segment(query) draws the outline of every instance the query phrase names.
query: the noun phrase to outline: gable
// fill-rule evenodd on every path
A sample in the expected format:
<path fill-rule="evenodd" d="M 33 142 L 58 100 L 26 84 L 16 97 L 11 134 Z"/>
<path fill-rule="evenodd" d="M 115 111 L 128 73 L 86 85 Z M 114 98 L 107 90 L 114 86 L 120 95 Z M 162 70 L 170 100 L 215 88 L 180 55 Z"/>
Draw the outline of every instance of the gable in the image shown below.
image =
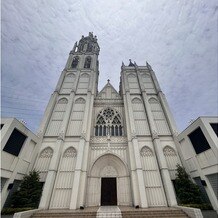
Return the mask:
<path fill-rule="evenodd" d="M 100 92 L 97 96 L 97 98 L 106 99 L 121 99 L 120 95 L 118 93 L 110 83 L 108 82 Z"/>

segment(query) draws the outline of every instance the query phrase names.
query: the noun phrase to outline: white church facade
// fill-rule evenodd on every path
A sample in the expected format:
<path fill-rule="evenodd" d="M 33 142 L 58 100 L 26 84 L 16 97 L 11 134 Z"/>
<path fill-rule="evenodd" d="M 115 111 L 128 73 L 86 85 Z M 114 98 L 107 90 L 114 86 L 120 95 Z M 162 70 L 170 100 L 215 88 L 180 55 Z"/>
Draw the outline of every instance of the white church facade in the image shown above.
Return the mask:
<path fill-rule="evenodd" d="M 177 203 L 173 185 L 175 174 L 176 164 L 181 164 L 176 147 L 177 139 L 177 130 L 164 94 L 161 90 L 154 72 L 148 63 L 144 67 L 131 62 L 128 66 L 122 65 L 121 69 L 120 88 L 118 93 L 108 81 L 100 92 L 97 91 L 98 85 L 99 70 L 98 57 L 100 49 L 96 37 L 90 32 L 88 37 L 82 37 L 78 44 L 76 42 L 68 58 L 65 68 L 62 72 L 55 90 L 50 99 L 39 129 L 39 142 L 40 147 L 34 168 L 40 172 L 40 179 L 44 184 L 42 195 L 39 208 L 44 209 L 75 209 L 83 207 L 106 205 L 122 205 L 146 208 L 151 207 L 176 206 Z"/>

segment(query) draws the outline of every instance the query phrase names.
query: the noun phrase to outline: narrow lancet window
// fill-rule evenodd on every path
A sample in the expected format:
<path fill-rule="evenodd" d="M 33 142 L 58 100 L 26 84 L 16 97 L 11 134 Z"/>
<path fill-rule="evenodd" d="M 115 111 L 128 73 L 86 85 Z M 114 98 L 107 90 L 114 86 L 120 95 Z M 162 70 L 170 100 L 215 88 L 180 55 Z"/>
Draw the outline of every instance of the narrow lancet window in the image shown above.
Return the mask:
<path fill-rule="evenodd" d="M 106 126 L 104 126 L 103 129 L 103 136 L 106 136 Z"/>
<path fill-rule="evenodd" d="M 72 68 L 76 68 L 78 65 L 79 61 L 79 57 L 77 56 L 73 58 L 72 65 L 71 64 Z"/>
<path fill-rule="evenodd" d="M 90 68 L 91 66 L 91 57 L 86 57 L 85 61 L 84 68 Z"/>

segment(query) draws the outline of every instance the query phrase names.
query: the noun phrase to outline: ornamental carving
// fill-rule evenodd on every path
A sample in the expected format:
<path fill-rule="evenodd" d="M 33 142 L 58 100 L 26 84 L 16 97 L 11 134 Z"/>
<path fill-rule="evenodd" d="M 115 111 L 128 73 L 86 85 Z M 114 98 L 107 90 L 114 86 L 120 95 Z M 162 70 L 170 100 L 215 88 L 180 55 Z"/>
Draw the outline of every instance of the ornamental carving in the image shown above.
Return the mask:
<path fill-rule="evenodd" d="M 53 154 L 53 150 L 49 147 L 49 148 L 44 149 L 41 153 L 39 157 L 42 158 L 51 158 Z"/>
<path fill-rule="evenodd" d="M 117 173 L 115 169 L 113 169 L 115 168 L 111 166 L 107 166 L 102 170 L 101 175 L 103 177 L 112 177 L 115 176 L 113 177 L 117 176 Z"/>
<path fill-rule="evenodd" d="M 64 135 L 65 135 L 63 131 L 61 132 L 60 132 L 57 139 L 60 140 L 64 140 Z"/>
<path fill-rule="evenodd" d="M 157 139 L 158 138 L 158 134 L 156 130 L 153 130 L 152 133 L 152 137 L 153 139 Z"/>
<path fill-rule="evenodd" d="M 108 148 L 108 146 L 106 145 L 104 146 L 91 146 L 91 149 L 94 150 L 107 150 Z M 112 151 L 115 150 L 125 150 L 128 148 L 125 146 L 110 146 L 110 148 Z"/>
<path fill-rule="evenodd" d="M 67 149 L 64 153 L 63 157 L 76 157 L 77 153 L 75 148 L 71 147 Z"/>
<path fill-rule="evenodd" d="M 106 146 L 91 146 L 91 150 L 107 150 L 108 147 Z"/>
<path fill-rule="evenodd" d="M 151 103 L 159 103 L 157 99 L 153 97 L 148 100 L 150 104 Z"/>
<path fill-rule="evenodd" d="M 120 106 L 123 107 L 123 100 L 119 99 L 106 99 L 104 98 L 100 99 L 99 97 L 95 99 L 94 106 L 103 106 L 107 105 L 111 107 L 115 106 L 114 107 Z"/>
<path fill-rule="evenodd" d="M 71 89 L 72 90 L 70 91 L 75 93 L 76 91 L 75 87 Z"/>
<path fill-rule="evenodd" d="M 84 73 L 80 76 L 83 78 L 89 78 L 90 77 L 88 73 Z"/>
<path fill-rule="evenodd" d="M 176 152 L 175 151 L 172 147 L 168 146 L 167 146 L 162 150 L 164 151 L 164 155 L 167 156 L 176 156 Z"/>
<path fill-rule="evenodd" d="M 152 151 L 149 147 L 145 146 L 141 149 L 141 153 L 140 151 L 141 155 L 141 156 L 145 157 L 145 156 L 149 157 L 147 156 L 153 156 L 153 152 Z"/>
<path fill-rule="evenodd" d="M 142 103 L 141 99 L 138 98 L 134 98 L 132 101 L 133 104 L 138 104 Z"/>
<path fill-rule="evenodd" d="M 80 136 L 80 138 L 85 140 L 86 142 L 86 133 L 83 131 Z"/>
<path fill-rule="evenodd" d="M 58 104 L 67 104 L 68 102 L 69 101 L 65 98 L 61 98 L 58 102 Z"/>
<path fill-rule="evenodd" d="M 65 76 L 68 77 L 74 78 L 75 76 L 75 74 L 71 73 L 69 73 Z"/>
<path fill-rule="evenodd" d="M 101 137 L 92 137 L 90 140 L 91 143 L 105 143 L 109 142 L 107 140 L 107 136 L 103 137 L 105 136 Z M 114 136 L 110 137 L 110 142 L 113 143 L 127 143 L 127 138 L 125 137 L 112 137 Z"/>
<path fill-rule="evenodd" d="M 137 138 L 136 134 L 137 133 L 133 130 L 131 134 L 131 139 L 136 139 Z"/>
<path fill-rule="evenodd" d="M 85 104 L 85 99 L 81 98 L 77 98 L 79 99 L 76 99 L 75 103 L 81 104 Z"/>

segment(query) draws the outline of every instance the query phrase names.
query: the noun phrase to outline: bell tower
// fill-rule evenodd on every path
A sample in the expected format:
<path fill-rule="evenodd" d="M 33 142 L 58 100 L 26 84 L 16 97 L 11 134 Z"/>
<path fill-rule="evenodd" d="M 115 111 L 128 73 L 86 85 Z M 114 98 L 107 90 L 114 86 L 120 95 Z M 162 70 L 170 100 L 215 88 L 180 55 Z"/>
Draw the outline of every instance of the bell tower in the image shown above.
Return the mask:
<path fill-rule="evenodd" d="M 55 90 L 51 97 L 47 107 L 39 129 L 40 144 L 40 150 L 34 168 L 40 172 L 40 179 L 44 184 L 42 196 L 39 207 L 43 209 L 62 208 L 66 208 L 75 209 L 84 204 L 85 188 L 87 175 L 86 171 L 87 165 L 88 153 L 94 98 L 97 92 L 98 78 L 99 73 L 98 68 L 98 57 L 100 49 L 97 41 L 97 37 L 90 33 L 87 37 L 82 36 L 78 44 L 77 41 L 69 55 L 65 68 L 61 74 Z"/>
<path fill-rule="evenodd" d="M 98 57 L 100 49 L 100 48 L 97 42 L 97 37 L 93 35 L 92 31 L 91 33 L 90 31 L 89 36 L 85 37 L 83 35 L 79 42 L 80 43 L 75 42 L 74 46 L 69 55 L 65 68 L 66 71 L 77 71 L 77 73 L 82 72 L 94 72 L 97 74 L 95 82 L 95 95 L 97 91 L 98 78 L 99 72 L 98 70 L 99 66 Z"/>

